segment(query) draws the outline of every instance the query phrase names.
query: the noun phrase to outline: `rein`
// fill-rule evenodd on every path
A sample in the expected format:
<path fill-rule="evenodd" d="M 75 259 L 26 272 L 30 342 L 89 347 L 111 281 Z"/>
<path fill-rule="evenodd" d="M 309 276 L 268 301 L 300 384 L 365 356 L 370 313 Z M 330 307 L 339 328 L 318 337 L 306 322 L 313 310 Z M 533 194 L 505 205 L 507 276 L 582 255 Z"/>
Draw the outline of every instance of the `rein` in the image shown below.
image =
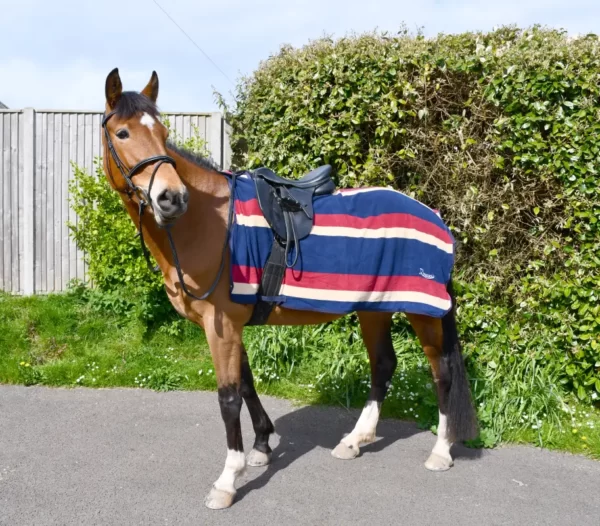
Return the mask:
<path fill-rule="evenodd" d="M 142 220 L 145 209 L 153 204 L 150 196 L 156 173 L 162 164 L 167 163 L 176 168 L 176 161 L 168 155 L 158 155 L 149 157 L 137 163 L 134 167 L 127 171 L 124 164 L 119 157 L 111 140 L 106 125 L 107 121 L 117 112 L 113 111 L 105 115 L 102 122 L 107 148 L 128 186 L 126 193 L 129 199 L 133 201 L 133 195 L 137 195 L 139 216 L 138 230 L 142 251 L 149 269 L 153 272 L 159 272 L 158 265 L 152 266 L 149 252 L 144 241 L 142 225 Z M 205 300 L 215 289 L 221 277 L 225 264 L 225 257 L 234 214 L 234 192 L 237 174 L 225 174 L 231 176 L 232 180 L 230 191 L 228 219 L 225 239 L 221 255 L 221 261 L 217 276 L 207 291 L 199 297 L 189 291 L 184 281 L 183 274 L 171 232 L 172 223 L 163 227 L 157 224 L 161 228 L 165 228 L 178 277 L 183 291 L 189 296 L 198 300 Z M 140 168 L 158 161 L 152 173 L 147 191 L 133 183 L 132 178 Z M 116 187 L 109 163 L 108 164 L 108 171 L 111 179 Z"/>

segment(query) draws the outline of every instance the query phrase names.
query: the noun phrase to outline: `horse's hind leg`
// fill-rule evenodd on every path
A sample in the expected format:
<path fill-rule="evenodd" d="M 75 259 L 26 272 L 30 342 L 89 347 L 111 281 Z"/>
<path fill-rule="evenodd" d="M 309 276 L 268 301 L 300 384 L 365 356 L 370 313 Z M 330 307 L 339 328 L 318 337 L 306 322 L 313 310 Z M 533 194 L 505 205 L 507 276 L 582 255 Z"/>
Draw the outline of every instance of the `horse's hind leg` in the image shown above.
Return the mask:
<path fill-rule="evenodd" d="M 253 377 L 245 348 L 242 348 L 241 390 L 240 391 L 249 411 L 255 433 L 255 440 L 253 448 L 248 455 L 247 460 L 247 464 L 251 466 L 265 466 L 270 462 L 272 451 L 268 443 L 270 434 L 274 433 L 274 427 L 262 405 L 254 387 Z"/>
<path fill-rule="evenodd" d="M 368 400 L 352 432 L 341 440 L 332 453 L 334 457 L 342 459 L 354 459 L 359 453 L 359 445 L 374 442 L 375 434 L 381 407 L 397 364 L 397 360 L 392 343 L 391 334 L 392 313 L 364 312 L 358 313 L 363 338 L 368 351 L 371 369 L 371 388 Z"/>
<path fill-rule="evenodd" d="M 442 319 L 420 315 L 406 314 L 418 337 L 431 366 L 434 381 L 437 389 L 439 412 L 438 437 L 431 454 L 425 464 L 426 468 L 433 471 L 446 471 L 454 464 L 449 450 L 453 442 L 473 438 L 477 433 L 476 415 L 472 404 L 470 391 L 459 343 L 453 311 L 451 311 Z"/>

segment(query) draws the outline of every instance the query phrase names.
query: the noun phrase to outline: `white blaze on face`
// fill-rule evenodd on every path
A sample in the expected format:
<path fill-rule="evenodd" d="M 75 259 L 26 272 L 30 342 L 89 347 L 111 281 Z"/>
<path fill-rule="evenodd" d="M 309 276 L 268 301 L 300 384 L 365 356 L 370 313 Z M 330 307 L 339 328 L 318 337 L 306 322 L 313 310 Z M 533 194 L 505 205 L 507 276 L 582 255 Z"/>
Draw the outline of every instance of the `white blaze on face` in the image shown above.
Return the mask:
<path fill-rule="evenodd" d="M 153 129 L 155 122 L 156 122 L 154 118 L 147 113 L 144 113 L 140 121 L 141 124 L 146 126 L 151 130 Z"/>

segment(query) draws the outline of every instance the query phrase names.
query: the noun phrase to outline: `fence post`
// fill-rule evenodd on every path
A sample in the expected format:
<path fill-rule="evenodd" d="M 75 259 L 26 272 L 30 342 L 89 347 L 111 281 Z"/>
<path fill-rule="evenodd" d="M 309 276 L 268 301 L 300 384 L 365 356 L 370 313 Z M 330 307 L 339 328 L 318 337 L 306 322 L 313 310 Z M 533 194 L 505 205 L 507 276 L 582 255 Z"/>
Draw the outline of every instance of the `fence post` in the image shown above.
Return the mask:
<path fill-rule="evenodd" d="M 223 164 L 222 169 L 227 170 L 231 170 L 232 160 L 231 137 L 232 126 L 223 118 L 222 122 L 223 124 L 223 154 L 222 152 Z"/>
<path fill-rule="evenodd" d="M 23 291 L 24 295 L 32 295 L 35 291 L 35 276 L 34 272 L 35 260 L 35 234 L 34 230 L 35 220 L 35 209 L 34 202 L 35 198 L 34 185 L 35 166 L 36 162 L 35 141 L 35 109 L 26 107 L 23 111 L 24 138 L 23 143 L 23 237 L 24 244 L 23 255 Z"/>
<path fill-rule="evenodd" d="M 223 140 L 222 117 L 220 112 L 211 112 L 208 142 L 212 158 L 216 164 L 217 163 L 220 169 L 223 169 Z"/>

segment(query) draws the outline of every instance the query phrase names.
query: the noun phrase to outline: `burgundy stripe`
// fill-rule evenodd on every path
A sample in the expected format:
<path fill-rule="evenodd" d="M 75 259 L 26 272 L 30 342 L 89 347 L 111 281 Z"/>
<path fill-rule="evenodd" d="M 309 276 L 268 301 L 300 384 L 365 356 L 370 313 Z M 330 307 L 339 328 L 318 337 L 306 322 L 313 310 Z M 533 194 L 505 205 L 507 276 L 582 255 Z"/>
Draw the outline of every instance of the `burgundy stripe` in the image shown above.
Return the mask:
<path fill-rule="evenodd" d="M 305 271 L 301 273 L 288 268 L 283 282 L 288 285 L 311 289 L 354 291 L 401 291 L 422 292 L 443 299 L 448 298 L 445 286 L 435 281 L 426 279 L 419 276 L 379 276 L 344 274 L 331 274 Z M 255 284 L 259 283 L 262 275 L 262 270 L 247 266 L 233 265 L 232 270 L 233 282 Z"/>
<path fill-rule="evenodd" d="M 451 240 L 446 231 L 434 224 L 413 215 L 404 213 L 387 213 L 365 218 L 343 214 L 315 214 L 314 223 L 316 226 L 329 227 L 343 227 L 361 229 L 402 228 L 413 229 L 433 236 L 444 242 L 451 244 Z"/>
<path fill-rule="evenodd" d="M 258 200 L 256 198 L 245 201 L 235 200 L 235 213 L 247 216 L 256 215 L 263 216 L 262 212 L 259 205 Z"/>

